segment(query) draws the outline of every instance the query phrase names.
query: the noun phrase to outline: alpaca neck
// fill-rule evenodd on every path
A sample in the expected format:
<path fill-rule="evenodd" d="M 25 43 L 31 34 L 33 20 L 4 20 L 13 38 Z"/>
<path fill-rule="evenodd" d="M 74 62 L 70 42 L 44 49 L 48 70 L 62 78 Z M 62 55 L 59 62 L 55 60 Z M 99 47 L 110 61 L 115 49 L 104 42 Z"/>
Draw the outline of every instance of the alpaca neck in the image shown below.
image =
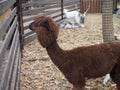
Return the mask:
<path fill-rule="evenodd" d="M 46 48 L 48 53 L 48 54 L 52 60 L 55 65 L 59 67 L 64 64 L 64 63 L 66 59 L 65 58 L 66 54 L 65 56 L 65 51 L 61 49 L 56 41 L 53 42 L 53 43 Z"/>

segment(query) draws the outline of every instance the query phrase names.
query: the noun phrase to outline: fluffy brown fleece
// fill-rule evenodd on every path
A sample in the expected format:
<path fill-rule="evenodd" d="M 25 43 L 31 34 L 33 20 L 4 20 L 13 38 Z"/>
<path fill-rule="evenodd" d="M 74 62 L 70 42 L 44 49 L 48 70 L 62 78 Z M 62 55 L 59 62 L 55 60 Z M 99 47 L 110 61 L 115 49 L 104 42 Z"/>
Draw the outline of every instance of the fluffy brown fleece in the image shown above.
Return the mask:
<path fill-rule="evenodd" d="M 112 42 L 104 43 L 101 44 L 84 47 L 80 47 L 70 50 L 62 50 L 57 43 L 56 40 L 58 36 L 58 33 L 59 29 L 57 25 L 52 19 L 51 17 L 47 16 L 48 17 L 42 16 L 40 17 L 36 17 L 34 21 L 29 25 L 30 29 L 36 32 L 38 39 L 38 40 L 43 47 L 47 49 L 48 54 L 53 62 L 59 69 L 62 72 L 69 82 L 73 84 L 73 89 L 71 90 L 84 90 L 85 84 L 85 79 L 88 78 L 95 78 L 100 77 L 108 73 L 110 73 L 112 79 L 117 85 L 118 90 L 120 90 L 120 42 L 116 41 Z"/>

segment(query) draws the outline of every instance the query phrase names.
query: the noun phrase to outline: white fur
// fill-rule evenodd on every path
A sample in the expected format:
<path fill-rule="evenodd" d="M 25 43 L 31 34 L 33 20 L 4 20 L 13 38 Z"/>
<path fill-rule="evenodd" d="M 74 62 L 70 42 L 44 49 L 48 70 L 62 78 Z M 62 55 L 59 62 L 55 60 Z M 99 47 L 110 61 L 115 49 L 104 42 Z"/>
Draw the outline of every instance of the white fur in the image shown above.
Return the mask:
<path fill-rule="evenodd" d="M 110 74 L 107 74 L 104 79 L 103 82 L 104 85 L 107 85 L 107 83 L 110 79 Z"/>
<path fill-rule="evenodd" d="M 75 23 L 74 25 L 75 22 L 73 18 L 69 18 L 71 19 L 65 19 L 60 22 L 60 27 L 67 29 L 68 28 L 74 28 Z"/>
<path fill-rule="evenodd" d="M 67 24 L 63 27 L 66 29 L 69 28 L 73 28 L 73 26 L 69 24 Z"/>
<path fill-rule="evenodd" d="M 75 26 L 75 24 L 77 24 L 77 26 L 79 26 L 79 27 L 86 27 L 84 26 L 84 20 L 85 20 L 86 13 L 88 12 L 89 9 L 90 9 L 90 4 L 87 10 L 85 11 L 83 15 L 80 15 L 80 12 L 79 11 L 69 11 L 67 9 L 65 9 L 63 11 L 64 14 L 65 14 L 66 20 L 69 20 L 70 23 L 72 23 L 72 25 L 74 25 Z M 74 24 L 73 24 L 73 21 L 74 21 Z M 72 21 L 71 19 L 73 19 Z M 69 19 L 70 19 L 70 20 Z M 68 23 L 69 24 L 69 23 Z"/>
<path fill-rule="evenodd" d="M 63 11 L 66 17 L 66 18 L 70 18 L 79 17 L 79 14 L 81 14 L 77 11 L 70 11 L 70 13 L 67 9 L 63 9 L 65 10 Z"/>
<path fill-rule="evenodd" d="M 68 11 L 67 9 L 63 9 L 65 10 L 63 11 L 67 20 L 69 20 L 69 22 L 73 23 L 73 21 L 75 25 L 75 23 L 80 27 L 84 27 L 83 23 L 82 26 L 80 22 L 80 17 L 81 17 L 79 12 L 77 11 Z"/>

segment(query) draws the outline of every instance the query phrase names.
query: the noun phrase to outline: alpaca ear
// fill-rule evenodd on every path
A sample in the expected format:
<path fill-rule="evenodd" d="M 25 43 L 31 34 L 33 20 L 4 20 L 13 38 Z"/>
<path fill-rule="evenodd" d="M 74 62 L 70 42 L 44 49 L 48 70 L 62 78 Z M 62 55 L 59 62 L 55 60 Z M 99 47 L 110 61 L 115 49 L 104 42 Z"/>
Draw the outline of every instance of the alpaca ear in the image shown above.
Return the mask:
<path fill-rule="evenodd" d="M 48 22 L 44 22 L 44 24 L 42 26 L 46 28 L 48 31 L 52 31 L 52 28 Z"/>

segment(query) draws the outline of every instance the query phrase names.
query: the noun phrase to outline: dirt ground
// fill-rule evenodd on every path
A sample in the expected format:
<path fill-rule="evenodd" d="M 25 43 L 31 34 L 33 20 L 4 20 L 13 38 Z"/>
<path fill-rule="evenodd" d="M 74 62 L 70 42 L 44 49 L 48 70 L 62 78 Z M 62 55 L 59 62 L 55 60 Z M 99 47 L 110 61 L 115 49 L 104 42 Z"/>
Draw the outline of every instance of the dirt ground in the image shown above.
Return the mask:
<path fill-rule="evenodd" d="M 20 86 L 20 90 L 70 90 L 70 89 L 72 86 L 64 77 L 62 74 L 56 67 L 52 62 L 47 54 L 46 50 L 43 48 L 41 46 L 38 42 L 39 41 L 35 40 L 25 46 L 23 52 L 23 57 L 21 63 L 21 73 Z M 102 15 L 100 14 L 96 14 L 92 15 L 88 14 L 85 23 L 85 28 L 81 28 L 65 29 L 60 29 L 59 38 L 58 37 L 58 42 L 61 48 L 66 49 L 71 49 L 75 47 L 82 46 L 97 44 L 101 43 L 103 42 L 102 37 Z M 103 80 L 103 77 L 100 78 L 87 80 L 86 85 L 86 90 L 116 90 L 116 87 L 114 83 L 110 80 L 106 86 L 102 84 Z M 116 18 L 116 15 L 114 15 L 114 31 L 116 34 L 120 34 L 120 19 Z"/>

